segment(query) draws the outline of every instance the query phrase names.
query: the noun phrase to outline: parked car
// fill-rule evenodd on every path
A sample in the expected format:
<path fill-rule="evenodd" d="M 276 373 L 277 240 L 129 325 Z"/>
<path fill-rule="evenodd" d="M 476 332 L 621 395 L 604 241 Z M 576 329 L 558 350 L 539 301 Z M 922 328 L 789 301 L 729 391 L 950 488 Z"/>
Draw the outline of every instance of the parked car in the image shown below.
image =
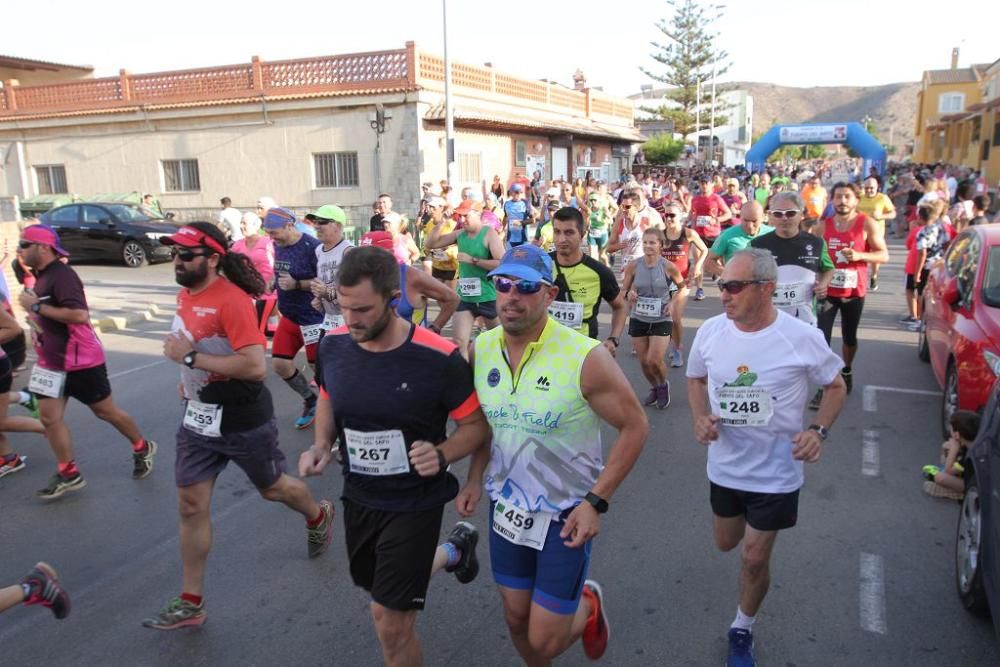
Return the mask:
<path fill-rule="evenodd" d="M 986 615 L 993 609 L 993 622 L 996 633 L 1000 636 L 1000 535 L 1000 383 L 996 383 L 985 409 L 979 432 L 976 439 L 969 449 L 965 473 L 966 489 L 957 525 L 955 570 L 957 591 L 965 609 L 980 615 Z"/>
<path fill-rule="evenodd" d="M 70 254 L 73 260 L 109 259 L 123 261 L 128 267 L 141 267 L 152 261 L 171 259 L 170 247 L 160 245 L 159 238 L 176 232 L 177 224 L 158 218 L 150 217 L 135 204 L 118 202 L 72 203 L 57 207 L 41 215 L 40 221 L 53 227 L 59 235 L 61 244 Z"/>
<path fill-rule="evenodd" d="M 951 244 L 942 260 L 937 262 L 930 271 L 923 297 L 922 325 L 918 347 L 919 359 L 930 362 L 935 376 L 943 390 L 941 416 L 942 432 L 947 437 L 950 416 L 958 409 L 977 411 L 985 406 L 991 389 L 1000 372 L 1000 223 L 972 227 L 959 234 Z"/>

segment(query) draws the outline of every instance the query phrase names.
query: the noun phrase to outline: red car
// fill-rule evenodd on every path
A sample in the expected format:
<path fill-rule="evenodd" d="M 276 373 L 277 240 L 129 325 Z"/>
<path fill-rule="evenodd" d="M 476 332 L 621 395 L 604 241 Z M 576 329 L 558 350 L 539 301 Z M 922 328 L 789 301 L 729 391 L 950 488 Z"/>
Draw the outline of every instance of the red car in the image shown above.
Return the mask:
<path fill-rule="evenodd" d="M 941 260 L 932 267 L 923 295 L 923 319 L 917 353 L 922 361 L 930 361 L 935 377 L 943 388 L 942 411 L 942 428 L 945 436 L 949 435 L 948 420 L 957 408 L 978 411 L 986 405 L 992 387 L 1000 372 L 1000 224 L 988 224 L 968 228 L 956 237 Z"/>

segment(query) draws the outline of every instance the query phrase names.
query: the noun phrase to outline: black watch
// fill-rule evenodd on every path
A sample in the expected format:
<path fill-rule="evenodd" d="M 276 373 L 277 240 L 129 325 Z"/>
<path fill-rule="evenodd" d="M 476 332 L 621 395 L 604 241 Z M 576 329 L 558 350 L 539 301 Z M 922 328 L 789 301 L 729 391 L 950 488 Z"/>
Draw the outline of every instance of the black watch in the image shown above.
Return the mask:
<path fill-rule="evenodd" d="M 614 336 L 608 336 L 606 340 L 613 342 L 616 347 L 616 348 L 621 346 L 620 345 L 619 338 Z"/>
<path fill-rule="evenodd" d="M 821 425 L 815 424 L 811 424 L 807 429 L 817 432 L 823 441 L 827 439 L 829 435 L 829 429 Z"/>
<path fill-rule="evenodd" d="M 40 302 L 36 302 L 32 304 L 31 304 L 29 308 L 30 311 L 35 314 L 40 314 L 41 303 Z"/>
<path fill-rule="evenodd" d="M 589 491 L 584 498 L 584 500 L 594 507 L 599 514 L 603 514 L 607 512 L 609 508 L 608 501 Z"/>
<path fill-rule="evenodd" d="M 183 357 L 183 363 L 189 368 L 193 369 L 197 355 L 197 351 L 191 351 Z"/>

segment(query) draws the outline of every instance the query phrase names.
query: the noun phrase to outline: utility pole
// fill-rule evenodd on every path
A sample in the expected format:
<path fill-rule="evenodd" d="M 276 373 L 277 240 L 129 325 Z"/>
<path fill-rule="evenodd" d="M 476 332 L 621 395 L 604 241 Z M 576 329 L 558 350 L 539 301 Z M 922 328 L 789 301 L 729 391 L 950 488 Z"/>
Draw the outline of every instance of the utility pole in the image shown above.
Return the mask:
<path fill-rule="evenodd" d="M 447 0 L 442 0 L 443 15 L 444 65 L 446 118 L 445 122 L 446 140 L 446 172 L 449 186 L 454 187 L 455 148 L 454 137 L 454 119 L 451 92 L 451 65 L 448 53 L 447 20 Z"/>
<path fill-rule="evenodd" d="M 701 79 L 699 74 L 696 79 L 696 114 L 695 127 L 696 149 L 695 154 L 697 159 L 701 159 L 700 124 L 700 113 L 701 91 Z"/>
<path fill-rule="evenodd" d="M 715 154 L 714 134 L 715 124 L 716 92 L 716 60 L 713 59 L 711 94 L 710 132 L 709 133 L 709 167 L 714 162 Z"/>

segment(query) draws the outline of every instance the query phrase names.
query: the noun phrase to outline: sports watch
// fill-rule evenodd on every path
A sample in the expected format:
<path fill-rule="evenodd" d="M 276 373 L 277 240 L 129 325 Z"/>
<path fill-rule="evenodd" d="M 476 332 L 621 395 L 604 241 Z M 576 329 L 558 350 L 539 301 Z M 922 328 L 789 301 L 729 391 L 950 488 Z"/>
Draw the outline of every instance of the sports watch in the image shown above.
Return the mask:
<path fill-rule="evenodd" d="M 35 302 L 29 306 L 29 310 L 33 313 L 36 314 L 40 314 L 41 303 L 39 302 Z"/>
<path fill-rule="evenodd" d="M 821 438 L 824 442 L 828 438 L 829 434 L 829 429 L 821 425 L 816 424 L 812 424 L 807 428 L 816 432 Z"/>
<path fill-rule="evenodd" d="M 608 501 L 591 492 L 589 492 L 585 495 L 584 500 L 594 507 L 598 514 L 603 514 L 607 512 L 609 508 L 609 504 Z"/>
<path fill-rule="evenodd" d="M 197 351 L 193 350 L 187 354 L 183 358 L 183 363 L 189 368 L 193 369 L 197 355 Z"/>

